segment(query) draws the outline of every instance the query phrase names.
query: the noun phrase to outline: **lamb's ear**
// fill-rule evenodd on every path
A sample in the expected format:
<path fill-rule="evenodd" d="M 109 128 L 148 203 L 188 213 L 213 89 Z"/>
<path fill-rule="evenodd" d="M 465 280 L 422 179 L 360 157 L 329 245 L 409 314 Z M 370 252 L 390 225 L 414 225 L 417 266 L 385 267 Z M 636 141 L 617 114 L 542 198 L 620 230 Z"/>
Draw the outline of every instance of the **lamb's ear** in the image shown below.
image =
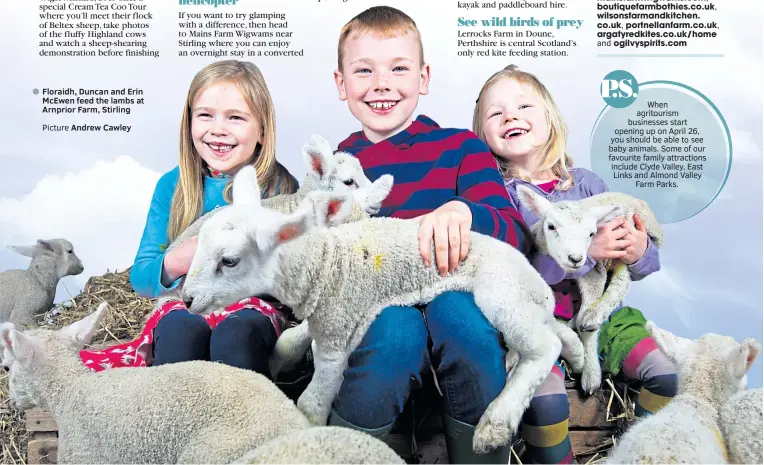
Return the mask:
<path fill-rule="evenodd" d="M 309 227 L 310 214 L 308 210 L 304 209 L 298 209 L 298 211 L 290 215 L 279 215 L 277 220 L 269 224 L 259 224 L 255 233 L 255 239 L 259 250 L 264 253 L 279 245 L 292 240 L 305 233 Z"/>
<path fill-rule="evenodd" d="M 261 203 L 261 192 L 255 167 L 251 165 L 246 165 L 238 170 L 233 180 L 232 192 L 233 202 L 236 205 L 246 205 L 259 206 Z"/>
<path fill-rule="evenodd" d="M 547 199 L 539 195 L 530 188 L 523 185 L 517 185 L 517 192 L 520 203 L 533 212 L 536 216 L 540 218 L 544 217 L 552 204 Z"/>
<path fill-rule="evenodd" d="M 18 331 L 12 323 L 7 322 L 0 324 L 0 344 L 5 351 L 12 357 L 23 364 L 31 359 L 40 345 L 39 341 L 35 338 L 24 335 L 22 332 Z"/>
<path fill-rule="evenodd" d="M 310 142 L 302 147 L 302 156 L 308 168 L 308 173 L 321 180 L 331 172 L 333 163 L 332 156 L 333 152 L 327 140 L 318 135 L 312 135 Z"/>
<path fill-rule="evenodd" d="M 100 324 L 108 307 L 107 303 L 103 302 L 98 307 L 96 311 L 85 317 L 59 330 L 58 334 L 67 339 L 71 340 L 80 349 L 89 343 L 94 333 L 100 328 Z"/>
<path fill-rule="evenodd" d="M 35 253 L 37 249 L 37 246 L 20 246 L 8 245 L 7 248 L 21 255 L 31 258 L 33 258 Z"/>
<path fill-rule="evenodd" d="M 620 205 L 605 205 L 603 206 L 592 207 L 589 211 L 597 220 L 597 224 L 600 225 L 604 224 L 624 214 L 624 208 Z"/>
<path fill-rule="evenodd" d="M 732 350 L 726 357 L 728 364 L 728 369 L 731 375 L 739 379 L 746 375 L 746 374 L 753 364 L 761 350 L 760 344 L 753 338 L 746 338 L 741 345 Z"/>
<path fill-rule="evenodd" d="M 323 226 L 335 226 L 346 222 L 347 218 L 352 214 L 355 199 L 353 195 L 333 194 L 331 193 L 322 197 L 321 201 L 317 204 L 315 213 L 316 217 L 316 224 Z"/>
<path fill-rule="evenodd" d="M 55 252 L 55 248 L 54 243 L 55 242 L 46 240 L 38 239 L 37 242 L 37 248 L 46 252 Z"/>
<path fill-rule="evenodd" d="M 646 328 L 650 336 L 654 339 L 660 350 L 666 354 L 668 358 L 677 363 L 681 360 L 682 356 L 690 347 L 693 343 L 693 341 L 676 335 L 668 331 L 661 329 L 651 321 L 646 322 Z"/>

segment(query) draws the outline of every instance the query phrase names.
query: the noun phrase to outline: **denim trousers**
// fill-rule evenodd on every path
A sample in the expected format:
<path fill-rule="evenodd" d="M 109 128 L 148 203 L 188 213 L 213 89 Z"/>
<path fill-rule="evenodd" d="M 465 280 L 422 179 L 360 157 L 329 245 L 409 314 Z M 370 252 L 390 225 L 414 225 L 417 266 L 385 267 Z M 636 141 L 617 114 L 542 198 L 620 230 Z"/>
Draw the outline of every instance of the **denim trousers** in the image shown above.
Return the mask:
<path fill-rule="evenodd" d="M 334 414 L 355 426 L 369 430 L 382 430 L 390 428 L 402 411 L 411 391 L 422 387 L 422 377 L 429 375 L 431 363 L 435 371 L 438 383 L 444 395 L 444 414 L 470 425 L 476 425 L 486 408 L 502 390 L 506 382 L 505 357 L 506 352 L 501 335 L 488 321 L 477 306 L 471 293 L 451 291 L 440 295 L 423 308 L 392 306 L 384 309 L 370 327 L 358 348 L 351 354 L 342 385 L 333 405 Z"/>

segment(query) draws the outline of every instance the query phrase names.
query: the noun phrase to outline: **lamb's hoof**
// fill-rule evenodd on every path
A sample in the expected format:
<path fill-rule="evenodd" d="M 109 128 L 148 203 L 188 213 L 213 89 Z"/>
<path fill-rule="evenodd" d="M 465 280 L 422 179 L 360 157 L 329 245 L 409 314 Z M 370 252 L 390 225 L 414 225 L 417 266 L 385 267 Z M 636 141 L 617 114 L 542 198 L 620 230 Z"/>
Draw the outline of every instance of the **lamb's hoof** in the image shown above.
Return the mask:
<path fill-rule="evenodd" d="M 588 368 L 584 370 L 581 379 L 581 385 L 584 392 L 588 395 L 593 394 L 596 390 L 600 388 L 602 380 L 601 378 L 601 374 L 599 370 L 591 369 Z"/>
<path fill-rule="evenodd" d="M 507 424 L 501 423 L 494 423 L 490 420 L 486 420 L 483 416 L 475 429 L 473 440 L 473 451 L 478 454 L 485 454 L 493 450 L 504 446 L 510 442 L 514 431 Z"/>

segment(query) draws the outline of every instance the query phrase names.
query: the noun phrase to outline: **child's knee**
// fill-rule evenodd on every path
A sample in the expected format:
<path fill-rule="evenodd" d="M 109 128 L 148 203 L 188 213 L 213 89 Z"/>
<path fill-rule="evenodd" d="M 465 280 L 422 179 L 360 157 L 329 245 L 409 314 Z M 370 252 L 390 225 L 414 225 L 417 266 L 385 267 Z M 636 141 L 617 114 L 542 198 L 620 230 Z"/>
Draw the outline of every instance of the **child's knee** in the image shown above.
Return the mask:
<path fill-rule="evenodd" d="M 200 343 L 208 343 L 212 331 L 208 323 L 199 315 L 193 314 L 186 310 L 175 310 L 170 312 L 160 319 L 154 330 L 155 334 L 155 338 L 165 337 L 180 338 L 187 340 L 189 344 Z"/>

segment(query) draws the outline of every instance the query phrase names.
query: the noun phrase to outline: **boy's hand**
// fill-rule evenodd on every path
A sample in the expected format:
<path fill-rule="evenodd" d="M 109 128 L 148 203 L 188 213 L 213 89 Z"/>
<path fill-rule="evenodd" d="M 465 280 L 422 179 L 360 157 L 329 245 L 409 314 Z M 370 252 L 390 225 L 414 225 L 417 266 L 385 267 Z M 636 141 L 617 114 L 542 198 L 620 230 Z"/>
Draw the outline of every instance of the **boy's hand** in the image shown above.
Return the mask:
<path fill-rule="evenodd" d="M 430 267 L 432 258 L 431 253 L 431 248 L 433 237 L 435 242 L 435 259 L 439 273 L 443 276 L 454 271 L 457 266 L 466 256 L 469 249 L 469 244 L 472 213 L 466 204 L 458 200 L 449 202 L 428 214 L 416 218 L 420 224 L 418 237 L 420 254 L 426 267 Z"/>
<path fill-rule="evenodd" d="M 596 261 L 607 259 L 615 259 L 624 258 L 627 254 L 626 249 L 633 246 L 634 237 L 629 237 L 629 230 L 625 227 L 626 221 L 624 218 L 617 218 L 599 227 L 591 243 L 588 251 L 590 256 Z"/>
<path fill-rule="evenodd" d="M 636 213 L 633 215 L 634 225 L 630 222 L 626 222 L 628 232 L 626 239 L 631 241 L 633 244 L 625 249 L 626 254 L 622 258 L 623 261 L 629 265 L 633 264 L 642 258 L 648 246 L 648 236 L 643 222 Z"/>
<path fill-rule="evenodd" d="M 169 282 L 173 282 L 180 277 L 187 274 L 194 256 L 197 246 L 198 240 L 197 235 L 185 241 L 177 247 L 170 251 L 164 258 L 164 266 L 165 276 Z"/>

